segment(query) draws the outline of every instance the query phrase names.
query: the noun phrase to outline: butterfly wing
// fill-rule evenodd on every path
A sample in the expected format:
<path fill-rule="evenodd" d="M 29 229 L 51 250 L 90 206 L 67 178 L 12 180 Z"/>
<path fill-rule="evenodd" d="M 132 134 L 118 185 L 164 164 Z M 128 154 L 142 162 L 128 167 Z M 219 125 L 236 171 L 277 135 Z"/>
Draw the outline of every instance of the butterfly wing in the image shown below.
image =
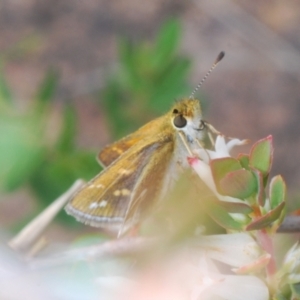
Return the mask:
<path fill-rule="evenodd" d="M 162 118 L 158 118 L 148 123 L 135 132 L 109 145 L 102 149 L 98 155 L 97 158 L 99 162 L 103 167 L 107 167 L 111 164 L 117 159 L 125 152 L 133 146 L 150 135 L 153 131 L 153 128 L 158 128 L 157 124 L 161 124 Z"/>
<path fill-rule="evenodd" d="M 163 183 L 163 177 L 172 158 L 174 144 L 174 140 L 171 136 L 165 135 L 163 139 L 154 140 L 148 139 L 139 143 L 134 147 L 131 148 L 114 161 L 107 169 L 103 171 L 80 190 L 68 204 L 66 208 L 67 213 L 73 215 L 77 220 L 95 227 L 123 227 L 124 223 L 134 223 L 141 212 L 147 208 L 149 203 L 153 203 L 153 200 L 157 197 Z"/>

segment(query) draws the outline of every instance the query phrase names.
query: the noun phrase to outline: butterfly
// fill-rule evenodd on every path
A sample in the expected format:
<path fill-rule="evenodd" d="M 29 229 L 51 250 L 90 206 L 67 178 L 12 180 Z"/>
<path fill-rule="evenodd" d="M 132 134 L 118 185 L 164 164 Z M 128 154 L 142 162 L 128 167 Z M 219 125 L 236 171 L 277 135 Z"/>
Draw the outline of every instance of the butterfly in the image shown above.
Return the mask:
<path fill-rule="evenodd" d="M 189 98 L 185 98 L 175 103 L 169 112 L 162 116 L 149 122 L 135 132 L 104 148 L 98 155 L 98 159 L 105 169 L 77 192 L 67 205 L 65 209 L 67 213 L 73 216 L 79 221 L 89 225 L 115 231 L 120 235 L 139 222 L 147 212 L 161 200 L 172 187 L 183 170 L 189 167 L 187 157 L 192 156 L 195 150 L 204 146 L 204 141 L 208 136 L 213 127 L 203 119 L 200 101 L 193 98 L 193 93 Z M 204 80 L 207 76 L 224 55 L 222 51 L 211 69 L 204 78 Z"/>

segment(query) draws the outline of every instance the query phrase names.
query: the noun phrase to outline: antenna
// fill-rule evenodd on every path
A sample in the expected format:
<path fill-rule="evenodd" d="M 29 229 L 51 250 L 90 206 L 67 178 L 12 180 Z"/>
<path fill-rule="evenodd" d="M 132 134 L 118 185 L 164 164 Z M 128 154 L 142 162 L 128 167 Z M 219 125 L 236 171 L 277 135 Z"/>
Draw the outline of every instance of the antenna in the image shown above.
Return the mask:
<path fill-rule="evenodd" d="M 209 70 L 205 75 L 201 81 L 198 84 L 191 94 L 189 98 L 190 99 L 194 98 L 195 93 L 196 93 L 203 83 L 221 60 L 222 60 L 225 55 L 225 52 L 223 51 L 221 51 L 217 57 L 215 61 Z"/>

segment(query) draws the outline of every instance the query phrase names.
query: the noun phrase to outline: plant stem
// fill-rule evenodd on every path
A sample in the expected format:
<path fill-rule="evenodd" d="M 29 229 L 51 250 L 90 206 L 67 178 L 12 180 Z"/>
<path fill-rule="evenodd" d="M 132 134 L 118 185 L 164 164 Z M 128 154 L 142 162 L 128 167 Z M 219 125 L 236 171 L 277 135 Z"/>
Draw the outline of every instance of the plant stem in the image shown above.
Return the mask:
<path fill-rule="evenodd" d="M 271 255 L 271 258 L 269 263 L 266 268 L 267 272 L 267 275 L 269 279 L 276 273 L 276 264 L 275 260 L 274 253 L 273 241 L 271 237 L 268 233 L 266 229 L 261 229 L 263 230 L 258 230 L 257 235 L 258 241 L 262 248 Z"/>

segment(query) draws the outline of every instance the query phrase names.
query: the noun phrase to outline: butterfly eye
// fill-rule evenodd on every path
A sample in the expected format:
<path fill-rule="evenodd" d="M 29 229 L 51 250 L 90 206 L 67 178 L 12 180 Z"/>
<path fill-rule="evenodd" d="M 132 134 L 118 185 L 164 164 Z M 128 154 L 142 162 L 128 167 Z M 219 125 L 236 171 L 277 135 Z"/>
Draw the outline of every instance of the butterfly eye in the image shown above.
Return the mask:
<path fill-rule="evenodd" d="M 173 121 L 173 124 L 178 128 L 182 128 L 186 126 L 187 122 L 187 120 L 181 115 L 179 115 L 175 117 Z"/>
<path fill-rule="evenodd" d="M 174 114 L 178 114 L 176 113 L 180 112 L 176 109 L 174 109 L 173 112 Z"/>

